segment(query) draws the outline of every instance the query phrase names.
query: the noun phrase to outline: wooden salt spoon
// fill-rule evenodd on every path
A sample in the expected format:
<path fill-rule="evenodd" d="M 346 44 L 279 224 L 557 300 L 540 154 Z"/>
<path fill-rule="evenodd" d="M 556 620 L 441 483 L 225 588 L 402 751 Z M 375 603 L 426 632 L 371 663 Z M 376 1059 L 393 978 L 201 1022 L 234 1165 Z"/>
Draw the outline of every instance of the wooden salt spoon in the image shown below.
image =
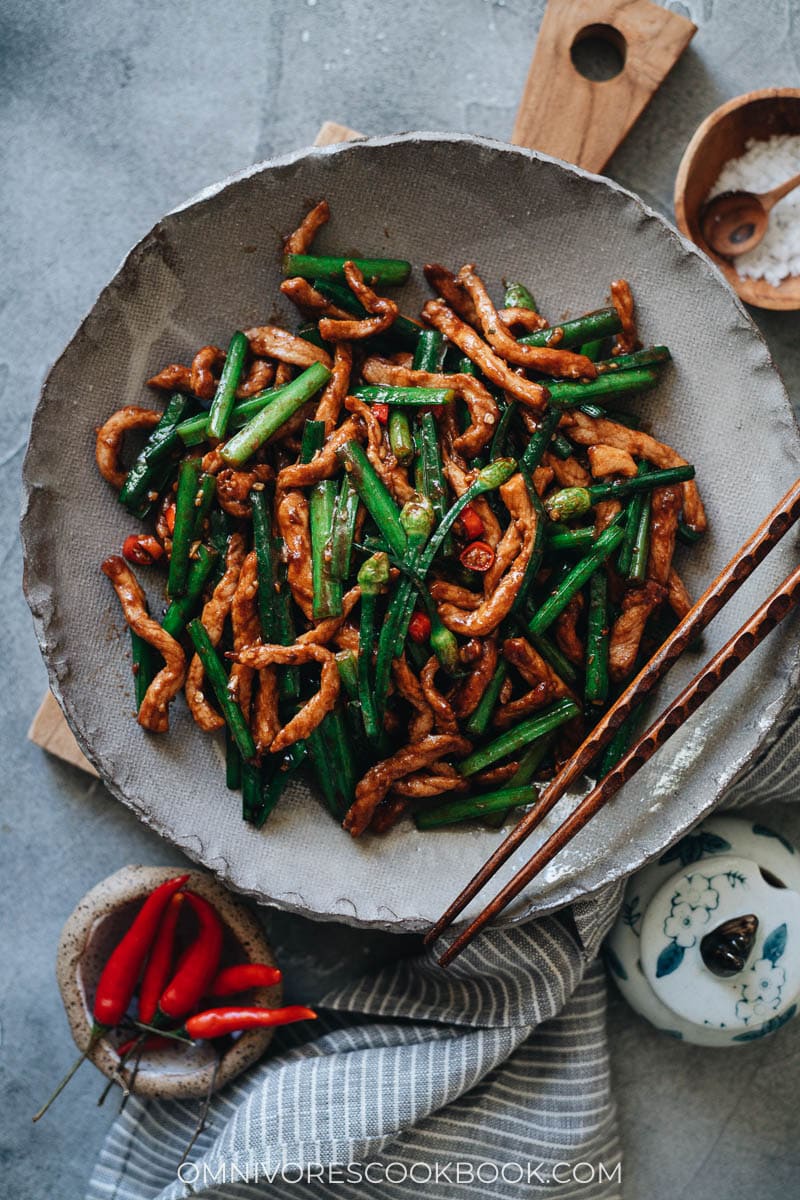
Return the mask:
<path fill-rule="evenodd" d="M 800 172 L 779 186 L 763 194 L 756 194 L 744 191 L 725 192 L 715 197 L 705 205 L 701 214 L 701 230 L 707 245 L 718 254 L 727 258 L 733 258 L 749 251 L 761 242 L 767 230 L 770 212 L 776 203 L 800 185 Z"/>

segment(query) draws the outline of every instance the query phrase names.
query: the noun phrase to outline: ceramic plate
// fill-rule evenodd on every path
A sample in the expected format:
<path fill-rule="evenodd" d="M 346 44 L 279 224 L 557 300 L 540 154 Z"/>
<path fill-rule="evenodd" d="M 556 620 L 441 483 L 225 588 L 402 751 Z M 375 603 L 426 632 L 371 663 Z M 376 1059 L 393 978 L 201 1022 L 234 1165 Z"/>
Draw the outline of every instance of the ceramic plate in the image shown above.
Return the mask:
<path fill-rule="evenodd" d="M 504 277 L 527 281 L 551 320 L 603 305 L 611 280 L 622 275 L 633 283 L 643 341 L 669 344 L 675 359 L 657 390 L 639 403 L 651 428 L 695 463 L 712 530 L 695 553 L 679 552 L 679 565 L 696 595 L 798 475 L 798 435 L 783 385 L 752 322 L 711 263 L 638 199 L 616 185 L 541 155 L 469 136 L 412 134 L 295 153 L 220 184 L 161 221 L 130 254 L 51 371 L 34 418 L 25 469 L 27 500 L 23 521 L 27 593 L 52 686 L 84 751 L 116 795 L 148 824 L 241 891 L 272 904 L 321 918 L 397 930 L 420 929 L 435 918 L 496 845 L 501 834 L 474 827 L 419 835 L 408 821 L 388 837 L 351 840 L 326 816 L 316 798 L 301 785 L 285 796 L 262 833 L 241 822 L 237 797 L 225 790 L 219 745 L 196 729 L 182 701 L 175 703 L 169 737 L 149 737 L 135 724 L 127 633 L 114 595 L 98 564 L 136 527 L 95 470 L 93 429 L 122 404 L 156 403 L 142 382 L 169 361 L 187 361 L 202 343 L 226 344 L 232 330 L 296 314 L 280 301 L 280 240 L 315 198 L 328 197 L 334 217 L 319 239 L 320 251 L 409 258 L 417 269 L 401 297 L 405 311 L 414 312 L 427 292 L 418 267 L 429 260 L 455 267 L 474 260 L 496 294 Z M 788 622 L 574 842 L 506 915 L 511 920 L 561 905 L 637 868 L 711 808 L 728 782 L 757 754 L 790 695 L 797 663 L 796 626 Z M 706 633 L 702 654 L 719 646 L 796 561 L 796 542 L 789 537 Z M 691 654 L 671 674 L 669 693 L 690 678 L 700 660 Z M 539 836 L 577 799 L 564 798 Z M 159 611 L 157 581 L 151 578 L 153 609 Z M 525 860 L 518 854 L 501 878 Z"/>

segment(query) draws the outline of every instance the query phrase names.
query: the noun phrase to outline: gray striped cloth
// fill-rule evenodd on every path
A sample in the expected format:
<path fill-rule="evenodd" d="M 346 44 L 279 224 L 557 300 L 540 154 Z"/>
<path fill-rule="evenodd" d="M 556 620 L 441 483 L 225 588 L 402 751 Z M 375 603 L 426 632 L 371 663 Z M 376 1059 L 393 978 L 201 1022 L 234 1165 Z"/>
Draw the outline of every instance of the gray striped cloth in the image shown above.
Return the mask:
<path fill-rule="evenodd" d="M 431 1200 L 476 1196 L 506 1200 L 539 1198 L 620 1200 L 621 1156 L 610 1084 L 605 1027 L 605 977 L 596 955 L 621 901 L 622 883 L 566 910 L 518 927 L 487 931 L 444 973 L 429 954 L 403 959 L 326 997 L 316 1006 L 321 1018 L 312 1025 L 281 1029 L 269 1057 L 213 1098 L 206 1127 L 179 1173 L 175 1171 L 196 1124 L 198 1102 L 141 1102 L 133 1098 L 110 1131 L 90 1183 L 86 1200 L 171 1200 L 194 1195 L 213 1200 L 251 1200 L 265 1196 L 288 1200 L 332 1197 L 336 1200 L 392 1200 L 422 1194 Z M 800 721 L 781 727 L 757 766 L 728 793 L 732 806 L 757 800 L 800 798 Z"/>

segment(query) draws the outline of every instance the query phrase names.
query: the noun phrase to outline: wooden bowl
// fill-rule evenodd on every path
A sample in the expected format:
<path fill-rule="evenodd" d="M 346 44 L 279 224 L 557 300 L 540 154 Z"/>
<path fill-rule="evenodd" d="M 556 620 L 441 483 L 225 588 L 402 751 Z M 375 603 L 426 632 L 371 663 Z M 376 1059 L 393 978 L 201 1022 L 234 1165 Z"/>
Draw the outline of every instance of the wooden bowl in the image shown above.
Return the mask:
<path fill-rule="evenodd" d="M 89 1044 L 92 1022 L 91 1014 L 97 981 L 110 952 L 129 925 L 132 916 L 150 891 L 173 876 L 185 873 L 184 868 L 127 866 L 99 883 L 82 899 L 64 925 L 59 943 L 56 970 L 58 984 L 75 1043 L 81 1052 Z M 148 1098 L 183 1098 L 204 1097 L 212 1081 L 216 1091 L 264 1055 L 274 1032 L 271 1028 L 248 1031 L 226 1045 L 214 1077 L 216 1050 L 204 1041 L 190 1047 L 180 1044 L 143 1054 L 135 1082 L 135 1094 Z M 192 871 L 186 886 L 213 904 L 226 928 L 222 962 L 259 962 L 276 965 L 261 926 L 251 913 L 208 874 Z M 110 1033 L 100 1039 L 89 1057 L 96 1067 L 108 1077 L 116 1074 L 120 1060 L 116 1048 L 129 1034 Z M 255 989 L 249 994 L 254 1004 L 277 1006 L 281 1004 L 282 988 L 280 983 L 270 988 Z M 130 1081 L 130 1070 L 124 1070 L 125 1078 Z"/>
<path fill-rule="evenodd" d="M 800 88 L 769 88 L 747 93 L 724 104 L 707 117 L 694 134 L 682 158 L 675 183 L 674 205 L 677 224 L 682 233 L 698 245 L 716 264 L 742 300 L 756 307 L 780 310 L 800 309 L 800 276 L 789 276 L 776 287 L 761 279 L 742 278 L 731 263 L 715 254 L 703 239 L 699 219 L 703 204 L 726 162 L 741 155 L 749 138 L 764 140 L 776 134 L 800 134 Z"/>

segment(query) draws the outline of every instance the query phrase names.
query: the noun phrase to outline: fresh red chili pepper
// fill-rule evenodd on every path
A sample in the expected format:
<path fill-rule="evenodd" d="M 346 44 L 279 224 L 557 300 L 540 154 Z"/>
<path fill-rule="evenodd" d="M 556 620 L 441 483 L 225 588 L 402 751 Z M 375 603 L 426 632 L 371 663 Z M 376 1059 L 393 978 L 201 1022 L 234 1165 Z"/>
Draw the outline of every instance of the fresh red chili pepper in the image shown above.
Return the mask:
<path fill-rule="evenodd" d="M 125 540 L 122 547 L 122 554 L 128 561 L 139 565 L 150 565 L 163 556 L 164 551 L 162 545 L 154 536 L 145 534 L 131 534 Z"/>
<path fill-rule="evenodd" d="M 387 425 L 389 418 L 389 406 L 385 403 L 376 403 L 371 406 L 373 414 L 382 425 Z"/>
<path fill-rule="evenodd" d="M 460 561 L 465 568 L 482 573 L 488 571 L 495 562 L 495 552 L 489 544 L 483 541 L 473 541 L 463 549 L 460 555 Z"/>
<path fill-rule="evenodd" d="M 93 1011 L 93 1022 L 87 1047 L 75 1062 L 47 1101 L 33 1117 L 34 1122 L 39 1120 L 68 1083 L 80 1065 L 93 1051 L 102 1036 L 121 1021 L 129 1005 L 143 964 L 155 937 L 163 914 L 173 895 L 183 887 L 190 875 L 186 874 L 166 881 L 158 887 L 147 897 L 126 933 L 111 954 L 102 972 L 97 986 Z"/>
<path fill-rule="evenodd" d="M 252 988 L 273 986 L 281 981 L 282 975 L 278 968 L 266 964 L 248 963 L 241 963 L 224 968 L 218 972 L 207 994 L 212 997 L 222 997 L 235 994 Z"/>
<path fill-rule="evenodd" d="M 315 1019 L 317 1015 L 313 1010 L 300 1006 L 287 1006 L 278 1008 L 240 1007 L 225 1007 L 208 1010 L 194 1015 L 187 1020 L 184 1027 L 187 1034 L 194 1039 L 210 1039 L 252 1028 L 269 1027 L 301 1021 Z"/>
<path fill-rule="evenodd" d="M 186 902 L 193 908 L 198 920 L 198 931 L 193 941 L 181 955 L 175 973 L 160 998 L 158 1006 L 159 1014 L 173 1021 L 183 1018 L 195 1008 L 217 974 L 222 947 L 223 929 L 221 922 L 213 906 L 199 895 L 186 891 Z"/>
<path fill-rule="evenodd" d="M 157 1034 L 150 1034 L 144 1037 L 140 1036 L 129 1038 L 116 1049 L 121 1062 L 126 1060 L 134 1049 L 142 1051 L 162 1049 L 169 1047 L 173 1044 L 172 1040 Z"/>
<path fill-rule="evenodd" d="M 130 927 L 109 958 L 98 982 L 93 1011 L 95 1026 L 100 1025 L 107 1029 L 117 1025 L 127 1010 L 143 964 L 156 936 L 161 919 L 173 895 L 183 887 L 190 875 L 186 874 L 167 881 L 155 889 L 146 899 Z"/>
<path fill-rule="evenodd" d="M 471 541 L 481 538 L 485 533 L 485 526 L 483 520 L 472 505 L 468 503 L 461 512 L 459 519 L 462 528 L 466 537 Z"/>
<path fill-rule="evenodd" d="M 415 612 L 412 616 L 408 628 L 409 635 L 415 643 L 423 643 L 427 641 L 431 632 L 431 622 L 427 614 L 420 612 Z"/>
<path fill-rule="evenodd" d="M 176 927 L 184 900 L 184 893 L 178 892 L 172 898 L 159 926 L 158 931 L 146 963 L 139 990 L 138 1011 L 138 1020 L 149 1025 L 155 1016 L 159 999 L 170 977 L 174 954 Z"/>

